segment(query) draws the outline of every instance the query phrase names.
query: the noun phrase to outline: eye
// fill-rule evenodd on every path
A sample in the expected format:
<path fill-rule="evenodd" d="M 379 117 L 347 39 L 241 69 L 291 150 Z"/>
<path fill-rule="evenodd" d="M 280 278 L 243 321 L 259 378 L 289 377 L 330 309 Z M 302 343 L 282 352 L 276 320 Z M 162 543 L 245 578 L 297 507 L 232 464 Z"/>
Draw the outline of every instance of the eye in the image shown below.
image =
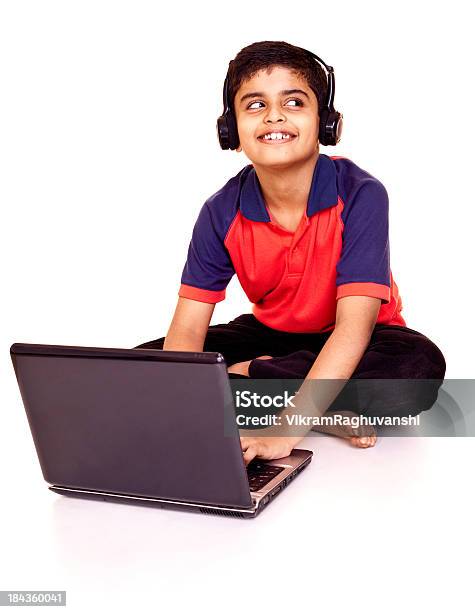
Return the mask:
<path fill-rule="evenodd" d="M 284 104 L 293 107 L 300 107 L 304 105 L 304 103 L 301 99 L 297 98 L 294 98 L 287 100 L 288 101 Z M 249 104 L 246 108 L 248 110 L 256 110 L 263 107 L 264 106 L 264 102 L 260 101 L 254 101 Z M 263 106 L 258 106 L 256 105 L 261 105 Z"/>
<path fill-rule="evenodd" d="M 294 99 L 289 99 L 287 102 L 287 104 L 292 103 L 292 102 L 296 104 L 291 104 L 291 106 L 303 106 L 303 101 L 298 98 L 292 98 Z"/>
<path fill-rule="evenodd" d="M 253 109 L 257 108 L 257 107 L 253 105 L 259 104 L 263 104 L 263 102 L 259 101 L 255 101 L 251 103 L 247 106 L 247 109 Z"/>

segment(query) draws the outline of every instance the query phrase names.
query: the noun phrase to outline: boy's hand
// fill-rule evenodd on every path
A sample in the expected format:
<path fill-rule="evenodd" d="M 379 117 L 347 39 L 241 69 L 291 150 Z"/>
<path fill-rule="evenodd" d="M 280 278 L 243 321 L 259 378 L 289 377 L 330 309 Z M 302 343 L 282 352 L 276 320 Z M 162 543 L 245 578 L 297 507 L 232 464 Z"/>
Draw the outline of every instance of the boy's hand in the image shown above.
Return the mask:
<path fill-rule="evenodd" d="M 289 456 L 292 450 L 303 438 L 301 437 L 266 437 L 240 437 L 244 460 L 246 465 L 255 458 L 270 460 L 283 458 Z"/>

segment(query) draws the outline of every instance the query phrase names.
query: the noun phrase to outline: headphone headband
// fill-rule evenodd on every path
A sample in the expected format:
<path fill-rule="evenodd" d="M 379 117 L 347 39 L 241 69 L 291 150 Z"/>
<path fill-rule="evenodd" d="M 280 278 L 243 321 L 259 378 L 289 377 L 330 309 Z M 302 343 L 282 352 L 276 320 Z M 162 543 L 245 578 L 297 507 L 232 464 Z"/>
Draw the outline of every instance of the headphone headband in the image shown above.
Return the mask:
<path fill-rule="evenodd" d="M 321 145 L 335 145 L 340 141 L 343 122 L 343 115 L 335 110 L 333 105 L 335 92 L 335 80 L 333 67 L 328 65 L 314 53 L 303 48 L 298 47 L 303 51 L 323 65 L 327 72 L 327 91 L 325 103 L 320 111 L 319 140 Z M 217 119 L 217 129 L 218 137 L 221 148 L 225 150 L 229 149 L 234 150 L 239 146 L 239 139 L 236 120 L 231 101 L 229 99 L 229 67 L 223 86 L 223 114 Z"/>

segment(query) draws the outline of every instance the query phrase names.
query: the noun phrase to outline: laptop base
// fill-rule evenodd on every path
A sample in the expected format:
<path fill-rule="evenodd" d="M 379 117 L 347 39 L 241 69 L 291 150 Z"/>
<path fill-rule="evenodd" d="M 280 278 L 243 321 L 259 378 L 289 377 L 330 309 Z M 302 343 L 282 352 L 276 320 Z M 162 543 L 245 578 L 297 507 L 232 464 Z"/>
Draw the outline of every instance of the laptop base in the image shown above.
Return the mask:
<path fill-rule="evenodd" d="M 65 496 L 83 499 L 127 504 L 166 509 L 186 511 L 204 514 L 225 516 L 237 518 L 254 518 L 301 472 L 310 462 L 314 453 L 310 451 L 299 451 L 307 455 L 306 459 L 284 479 L 277 479 L 276 485 L 263 495 L 259 493 L 251 495 L 253 503 L 252 507 L 246 508 L 228 507 L 156 498 L 134 495 L 112 493 L 103 491 L 94 491 L 57 485 L 52 485 L 48 488 L 54 492 Z"/>

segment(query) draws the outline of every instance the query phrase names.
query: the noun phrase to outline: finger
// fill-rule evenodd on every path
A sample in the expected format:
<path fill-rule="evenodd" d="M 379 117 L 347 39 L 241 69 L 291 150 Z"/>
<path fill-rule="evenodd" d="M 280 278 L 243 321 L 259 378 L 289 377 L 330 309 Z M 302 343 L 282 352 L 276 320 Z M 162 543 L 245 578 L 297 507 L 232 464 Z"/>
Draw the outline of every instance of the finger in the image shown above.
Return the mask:
<path fill-rule="evenodd" d="M 242 450 L 244 451 L 248 448 L 254 443 L 255 443 L 255 439 L 251 437 L 245 437 L 245 436 L 240 438 L 241 446 Z"/>
<path fill-rule="evenodd" d="M 257 450 L 256 446 L 249 446 L 250 447 L 244 452 L 243 456 L 246 466 L 257 456 Z"/>
<path fill-rule="evenodd" d="M 277 459 L 288 456 L 288 453 L 285 453 L 279 450 L 272 450 L 264 443 L 258 442 L 255 447 L 256 453 L 255 457 L 258 459 L 267 460 Z"/>

